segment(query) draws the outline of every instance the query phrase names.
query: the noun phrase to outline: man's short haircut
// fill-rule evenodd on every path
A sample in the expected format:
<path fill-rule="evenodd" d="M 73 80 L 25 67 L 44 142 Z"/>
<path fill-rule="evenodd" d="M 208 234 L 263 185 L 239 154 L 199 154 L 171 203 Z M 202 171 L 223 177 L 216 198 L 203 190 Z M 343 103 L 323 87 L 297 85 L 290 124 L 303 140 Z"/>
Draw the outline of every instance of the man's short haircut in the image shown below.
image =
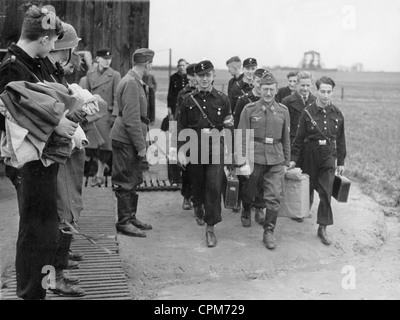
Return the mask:
<path fill-rule="evenodd" d="M 240 63 L 241 65 L 242 61 L 241 60 L 238 56 L 234 56 L 232 57 L 226 61 L 226 65 L 227 65 L 233 62 Z"/>
<path fill-rule="evenodd" d="M 296 78 L 299 72 L 297 71 L 292 71 L 287 74 L 287 78 L 288 80 L 291 76 L 292 77 L 296 76 Z"/>
<path fill-rule="evenodd" d="M 300 82 L 300 80 L 305 79 L 311 79 L 312 82 L 313 80 L 313 76 L 310 72 L 304 71 L 300 71 L 299 73 L 298 71 L 297 77 L 297 81 Z"/>
<path fill-rule="evenodd" d="M 53 13 L 42 7 L 38 7 L 33 5 L 26 11 L 23 23 L 21 33 L 21 39 L 26 39 L 32 41 L 36 41 L 41 37 L 48 36 L 50 37 L 57 36 L 61 38 L 63 31 L 61 20 Z"/>
<path fill-rule="evenodd" d="M 178 66 L 181 62 L 185 62 L 187 66 L 188 62 L 184 59 L 182 58 L 178 60 L 177 64 Z"/>
<path fill-rule="evenodd" d="M 326 76 L 322 76 L 321 78 L 316 81 L 316 86 L 318 91 L 319 89 L 321 84 L 325 84 L 330 85 L 332 86 L 332 90 L 334 88 L 336 84 L 335 83 L 331 78 Z"/>

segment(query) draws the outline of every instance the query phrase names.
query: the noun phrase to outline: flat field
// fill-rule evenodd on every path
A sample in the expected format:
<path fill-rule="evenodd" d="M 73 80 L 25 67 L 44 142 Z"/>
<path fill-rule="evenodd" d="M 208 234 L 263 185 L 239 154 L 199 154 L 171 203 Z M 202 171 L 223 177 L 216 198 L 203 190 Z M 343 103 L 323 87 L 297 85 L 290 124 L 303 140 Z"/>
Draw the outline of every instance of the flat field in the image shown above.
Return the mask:
<path fill-rule="evenodd" d="M 313 72 L 315 80 L 324 75 L 332 77 L 336 83 L 334 98 L 334 104 L 341 109 L 345 117 L 345 126 L 347 143 L 346 176 L 360 183 L 361 188 L 364 193 L 371 196 L 382 205 L 400 211 L 400 78 L 400 73 L 387 73 L 363 72 L 357 73 L 329 71 L 325 72 Z M 166 102 L 168 86 L 168 71 L 162 70 L 152 70 L 158 82 L 157 99 Z M 215 87 L 219 90 L 226 92 L 228 81 L 231 75 L 225 70 L 216 70 Z M 271 70 L 277 78 L 280 86 L 286 86 L 286 70 Z"/>

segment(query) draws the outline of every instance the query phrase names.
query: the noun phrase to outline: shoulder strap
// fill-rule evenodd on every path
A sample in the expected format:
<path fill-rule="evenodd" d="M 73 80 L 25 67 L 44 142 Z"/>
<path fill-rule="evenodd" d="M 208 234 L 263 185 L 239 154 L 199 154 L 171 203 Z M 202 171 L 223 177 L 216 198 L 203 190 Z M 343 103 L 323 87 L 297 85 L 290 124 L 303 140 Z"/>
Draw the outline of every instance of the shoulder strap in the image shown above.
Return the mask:
<path fill-rule="evenodd" d="M 305 108 L 304 111 L 306 112 L 310 119 L 312 123 L 323 136 L 326 140 L 332 140 L 326 136 L 318 126 L 316 122 L 311 115 L 307 108 Z"/>
<path fill-rule="evenodd" d="M 198 108 L 202 114 L 204 119 L 213 127 L 215 127 L 215 124 L 211 122 L 206 114 L 202 109 L 198 102 L 195 99 L 191 93 L 190 96 L 195 103 Z"/>

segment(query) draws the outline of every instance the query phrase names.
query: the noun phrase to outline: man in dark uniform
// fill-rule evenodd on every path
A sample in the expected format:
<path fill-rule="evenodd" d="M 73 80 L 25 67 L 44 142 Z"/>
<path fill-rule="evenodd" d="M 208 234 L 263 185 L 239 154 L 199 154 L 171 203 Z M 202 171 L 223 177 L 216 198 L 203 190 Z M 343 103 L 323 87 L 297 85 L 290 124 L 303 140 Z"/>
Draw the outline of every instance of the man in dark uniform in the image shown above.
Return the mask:
<path fill-rule="evenodd" d="M 290 121 L 291 125 L 290 132 L 291 143 L 293 143 L 296 133 L 301 113 L 306 106 L 311 104 L 316 101 L 316 97 L 311 93 L 311 89 L 313 84 L 313 79 L 312 74 L 306 71 L 302 71 L 297 74 L 297 88 L 295 92 L 289 96 L 283 99 L 282 103 L 288 108 L 290 116 Z"/>
<path fill-rule="evenodd" d="M 116 225 L 117 231 L 128 236 L 141 237 L 147 236 L 142 230 L 151 230 L 152 226 L 137 219 L 137 214 L 138 196 L 136 193 L 136 188 L 142 181 L 142 174 L 140 170 L 141 163 L 146 155 L 146 151 L 147 147 L 146 143 L 147 127 L 150 121 L 147 117 L 147 98 L 143 88 L 142 75 L 151 70 L 154 55 L 154 51 L 146 48 L 142 48 L 137 50 L 133 53 L 132 60 L 133 66 L 123 78 L 118 85 L 116 93 L 119 112 L 111 131 L 112 147 L 113 152 L 112 181 L 117 199 L 118 221 Z"/>
<path fill-rule="evenodd" d="M 244 95 L 245 96 L 240 97 L 236 105 L 235 110 L 233 115 L 234 119 L 234 124 L 236 130 L 240 120 L 240 116 L 244 107 L 250 103 L 257 102 L 260 98 L 260 83 L 261 79 L 268 71 L 264 69 L 260 68 L 255 71 L 253 77 L 253 89 L 249 92 Z M 262 192 L 262 185 L 260 185 L 259 192 L 256 197 L 255 202 L 255 221 L 262 225 L 264 224 L 265 218 Z M 243 178 L 239 178 L 239 197 L 241 198 L 243 182 Z M 242 220 L 245 227 L 249 227 L 249 220 Z"/>
<path fill-rule="evenodd" d="M 169 80 L 169 87 L 168 91 L 167 102 L 168 112 L 176 117 L 176 112 L 177 98 L 180 91 L 186 86 L 189 81 L 186 74 L 186 69 L 188 64 L 185 59 L 179 59 L 177 64 L 178 70 L 176 73 L 172 74 Z"/>
<path fill-rule="evenodd" d="M 275 97 L 275 99 L 278 103 L 282 103 L 282 101 L 285 97 L 289 96 L 295 92 L 297 87 L 296 85 L 297 83 L 297 76 L 298 72 L 297 72 L 292 71 L 287 74 L 288 84 L 287 86 L 280 88 L 279 88 L 278 92 Z"/>
<path fill-rule="evenodd" d="M 29 162 L 19 169 L 6 165 L 6 174 L 16 188 L 17 194 L 20 219 L 18 237 L 16 249 L 16 264 L 17 296 L 23 299 L 31 299 L 36 300 L 43 299 L 46 295 L 46 289 L 42 285 L 42 281 L 45 275 L 41 273 L 43 267 L 52 265 L 57 248 L 59 232 L 59 220 L 57 210 L 57 201 L 56 197 L 58 164 L 54 163 L 45 167 L 41 160 Z M 39 58 L 45 58 L 54 47 L 54 43 L 60 38 L 63 30 L 60 21 L 54 13 L 42 7 L 31 6 L 27 11 L 23 22 L 21 36 L 17 43 L 10 46 L 4 61 L 0 67 L 0 93 L 2 93 L 9 82 L 16 81 L 41 82 L 52 79 L 47 78 L 48 74 L 43 67 Z M 78 125 L 66 119 L 64 115 L 54 132 L 61 136 L 71 139 Z M 0 114 L 0 130 L 5 131 L 5 118 Z"/>
<path fill-rule="evenodd" d="M 179 92 L 177 101 L 176 114 L 178 118 L 181 107 L 183 101 L 192 91 L 196 89 L 197 82 L 195 75 L 195 68 L 196 64 L 189 64 L 186 70 L 188 79 L 189 81 L 187 85 Z M 191 189 L 191 183 L 190 176 L 188 173 L 188 167 L 191 165 L 189 164 L 184 168 L 182 168 L 181 172 L 182 182 L 181 189 L 181 193 L 184 198 L 182 206 L 183 210 L 192 210 L 191 198 L 192 194 Z M 173 137 L 176 135 L 172 135 Z"/>
<path fill-rule="evenodd" d="M 238 99 L 253 89 L 253 75 L 257 67 L 257 60 L 254 58 L 248 58 L 243 61 L 243 78 L 235 83 L 232 88 L 229 98 L 231 104 L 232 112 L 233 114 L 235 109 Z"/>
<path fill-rule="evenodd" d="M 343 114 L 339 109 L 331 103 L 331 98 L 335 84 L 331 78 L 325 76 L 316 81 L 317 93 L 316 91 L 317 99 L 313 103 L 305 108 L 301 115 L 297 132 L 295 139 L 292 145 L 292 151 L 290 167 L 294 167 L 299 156 L 302 152 L 304 159 L 303 172 L 310 176 L 310 208 L 313 201 L 313 194 L 315 189 L 319 193 L 320 201 L 317 216 L 317 223 L 319 226 L 317 234 L 325 245 L 330 245 L 332 241 L 326 231 L 326 227 L 333 224 L 333 214 L 331 206 L 331 198 L 334 178 L 336 169 L 341 176 L 344 172 L 344 162 L 346 155 L 346 145 Z"/>
<path fill-rule="evenodd" d="M 237 56 L 232 57 L 226 61 L 226 65 L 228 68 L 228 70 L 232 77 L 229 81 L 228 84 L 228 88 L 227 92 L 229 98 L 230 97 L 232 89 L 236 82 L 241 81 L 239 80 L 243 79 L 244 74 L 242 72 L 242 63 L 241 59 Z"/>
<path fill-rule="evenodd" d="M 254 200 L 254 196 L 257 192 L 260 176 L 262 176 L 263 182 L 263 195 L 266 206 L 266 217 L 263 227 L 264 229 L 263 240 L 268 249 L 273 249 L 276 245 L 276 240 L 274 236 L 274 231 L 280 206 L 280 200 L 282 189 L 282 181 L 286 170 L 290 163 L 290 136 L 289 132 L 290 124 L 289 114 L 286 107 L 276 102 L 274 98 L 277 90 L 277 80 L 271 73 L 267 73 L 261 80 L 260 84 L 261 88 L 261 98 L 257 102 L 247 105 L 242 112 L 238 128 L 243 130 L 252 129 L 251 135 L 249 141 L 244 134 L 241 141 L 236 141 L 237 146 L 236 150 L 247 150 L 247 158 L 243 164 L 238 158 L 237 161 L 243 172 L 251 173 L 249 179 L 244 182 L 242 196 L 243 202 L 243 206 L 241 219 L 244 227 L 246 223 L 250 227 L 251 215 L 251 205 Z"/>
<path fill-rule="evenodd" d="M 218 243 L 214 233 L 214 226 L 221 221 L 221 203 L 222 181 L 224 174 L 224 149 L 223 136 L 227 134 L 223 128 L 229 129 L 228 133 L 232 134 L 233 126 L 233 119 L 228 97 L 213 87 L 213 83 L 215 76 L 214 66 L 209 59 L 196 64 L 195 71 L 198 87 L 184 99 L 178 119 L 178 134 L 192 136 L 194 130 L 197 141 L 193 143 L 192 139 L 183 146 L 184 142 L 179 140 L 180 149 L 177 157 L 183 166 L 190 162 L 189 172 L 192 182 L 192 190 L 194 210 L 196 220 L 199 225 L 207 224 L 206 231 L 206 242 L 208 247 L 213 247 Z M 182 150 L 189 144 L 189 156 Z M 228 155 L 232 151 L 228 143 Z"/>

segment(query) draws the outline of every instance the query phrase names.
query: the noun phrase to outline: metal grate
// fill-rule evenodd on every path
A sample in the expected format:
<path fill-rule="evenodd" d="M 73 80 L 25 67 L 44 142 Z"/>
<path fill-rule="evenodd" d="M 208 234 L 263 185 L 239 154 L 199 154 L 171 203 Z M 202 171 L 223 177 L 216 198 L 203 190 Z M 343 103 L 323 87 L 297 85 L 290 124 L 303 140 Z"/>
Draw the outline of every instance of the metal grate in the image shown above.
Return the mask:
<path fill-rule="evenodd" d="M 115 225 L 115 205 L 116 201 L 112 192 L 107 188 L 93 188 L 89 187 L 83 189 L 83 196 L 85 210 L 83 210 L 78 224 L 80 232 L 93 239 L 100 246 L 96 246 L 82 235 L 74 235 L 74 239 L 71 246 L 71 251 L 82 252 L 85 256 L 84 260 L 79 262 L 79 269 L 65 271 L 68 275 L 78 276 L 81 280 L 79 285 L 85 290 L 86 295 L 82 297 L 61 297 L 48 290 L 47 298 L 51 300 L 131 300 L 132 298 L 122 266 L 116 234 Z M 19 299 L 16 295 L 16 281 L 15 270 L 12 270 L 1 290 L 1 298 L 5 300 L 12 300 Z M 108 253 L 100 247 L 106 248 L 112 253 Z"/>

